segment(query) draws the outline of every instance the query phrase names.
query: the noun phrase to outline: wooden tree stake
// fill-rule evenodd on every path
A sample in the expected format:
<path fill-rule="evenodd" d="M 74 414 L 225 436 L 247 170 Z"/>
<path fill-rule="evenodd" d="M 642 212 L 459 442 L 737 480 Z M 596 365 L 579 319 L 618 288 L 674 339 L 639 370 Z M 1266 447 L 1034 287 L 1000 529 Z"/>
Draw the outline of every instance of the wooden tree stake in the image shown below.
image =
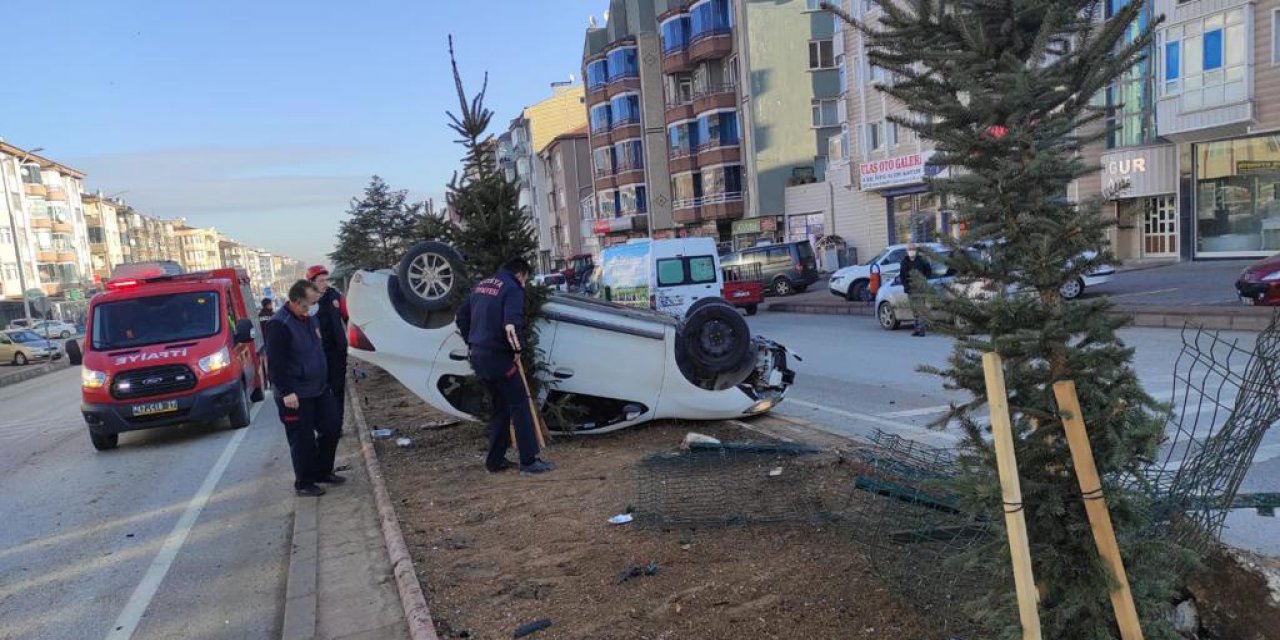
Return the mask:
<path fill-rule="evenodd" d="M 995 352 L 983 354 L 983 362 L 994 443 L 1002 494 L 1004 516 L 1008 536 L 1021 623 L 1024 640 L 1040 640 L 1042 636 L 1038 608 L 1038 595 L 1034 579 L 1026 524 L 1014 447 L 1014 443 L 1001 357 Z"/>
<path fill-rule="evenodd" d="M 1111 573 L 1114 585 L 1110 597 L 1121 635 L 1124 640 L 1142 640 L 1143 636 L 1126 573 L 1122 560 L 1093 455 L 1074 382 L 1063 381 L 1055 383 L 1054 390 L 1087 514 L 1098 551 Z"/>

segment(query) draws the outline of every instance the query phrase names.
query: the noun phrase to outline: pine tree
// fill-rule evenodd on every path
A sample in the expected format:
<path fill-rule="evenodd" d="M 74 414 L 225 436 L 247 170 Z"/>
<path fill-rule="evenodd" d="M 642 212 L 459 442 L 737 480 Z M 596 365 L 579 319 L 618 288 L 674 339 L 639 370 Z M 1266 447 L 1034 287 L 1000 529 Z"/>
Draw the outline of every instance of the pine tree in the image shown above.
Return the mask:
<path fill-rule="evenodd" d="M 1104 21 L 1100 2 L 1085 0 L 874 0 L 882 11 L 873 21 L 863 22 L 824 2 L 824 7 L 863 33 L 871 63 L 897 76 L 883 91 L 909 109 L 913 116 L 891 119 L 937 147 L 931 163 L 949 171 L 930 188 L 946 199 L 965 231 L 959 241 L 948 241 L 958 282 L 989 285 L 990 295 L 971 297 L 945 292 L 933 303 L 938 316 L 955 319 L 956 345 L 946 370 L 936 370 L 948 388 L 971 392 L 973 401 L 954 406 L 946 421 L 962 425 L 962 470 L 955 487 L 968 503 L 1000 520 L 1000 495 L 987 428 L 977 420 L 984 415 L 985 387 L 980 355 L 994 350 L 1003 356 L 1035 576 L 1042 589 L 1041 615 L 1045 638 L 1118 638 L 1108 596 L 1108 576 L 1095 550 L 1052 390 L 1053 382 L 1074 379 L 1148 639 L 1174 636 L 1164 617 L 1189 554 L 1146 534 L 1151 519 L 1142 495 L 1119 486 L 1122 478 L 1139 476 L 1162 435 L 1161 407 L 1141 388 L 1132 366 L 1133 351 L 1116 334 L 1124 323 L 1108 313 L 1112 305 L 1104 298 L 1066 302 L 1058 291 L 1065 284 L 1115 259 L 1107 245 L 1108 221 L 1097 198 L 1074 202 L 1066 198 L 1070 184 L 1099 170 L 1082 159 L 1083 148 L 1106 135 L 1105 112 L 1093 106 L 1095 97 L 1146 54 L 1155 24 L 1126 39 L 1142 8 L 1142 0 L 1131 0 Z M 978 620 L 1006 638 L 1020 637 L 1008 554 L 1003 536 L 968 556 L 969 569 L 993 577 L 986 592 L 956 594 Z M 960 251 L 959 247 L 982 247 L 986 258 Z"/>
<path fill-rule="evenodd" d="M 494 114 L 484 104 L 488 78 L 486 74 L 480 91 L 471 99 L 467 97 L 454 53 L 453 38 L 449 36 L 449 52 L 460 109 L 458 114 L 448 113 L 452 128 L 465 151 L 463 171 L 455 174 L 448 187 L 447 202 L 457 213 L 460 223 L 452 232 L 454 244 L 466 261 L 469 279 L 474 282 L 492 275 L 507 261 L 520 256 L 532 261 L 537 249 L 537 240 L 531 215 L 519 203 L 519 186 L 502 172 L 497 163 L 496 146 L 486 134 Z M 524 349 L 522 357 L 536 395 L 540 375 L 545 369 L 534 322 L 526 322 L 526 335 L 522 337 Z M 531 281 L 526 287 L 525 317 L 533 320 L 550 294 L 545 287 L 535 286 Z"/>
<path fill-rule="evenodd" d="M 376 174 L 364 191 L 363 199 L 353 199 L 347 214 L 351 217 L 341 222 L 336 249 L 328 255 L 335 265 L 351 268 L 376 268 L 393 267 L 405 251 L 417 240 L 423 217 L 424 204 L 407 204 L 407 191 L 392 189 Z"/>

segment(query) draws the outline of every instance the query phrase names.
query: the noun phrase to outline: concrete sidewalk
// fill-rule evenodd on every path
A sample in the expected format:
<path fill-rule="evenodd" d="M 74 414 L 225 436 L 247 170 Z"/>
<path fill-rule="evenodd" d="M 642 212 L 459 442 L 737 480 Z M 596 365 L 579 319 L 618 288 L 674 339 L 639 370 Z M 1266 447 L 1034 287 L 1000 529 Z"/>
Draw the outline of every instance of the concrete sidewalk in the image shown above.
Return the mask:
<path fill-rule="evenodd" d="M 0 365 L 0 387 L 11 385 L 63 369 L 69 366 L 65 357 L 56 361 L 20 366 L 10 364 Z"/>
<path fill-rule="evenodd" d="M 282 639 L 287 640 L 319 639 L 330 640 L 375 640 L 408 638 L 409 634 L 395 580 L 386 549 L 367 471 L 361 456 L 359 440 L 348 410 L 346 433 L 340 442 L 337 464 L 350 469 L 340 472 L 349 482 L 337 487 L 326 487 L 327 494 L 318 498 L 296 498 L 295 526 Z"/>

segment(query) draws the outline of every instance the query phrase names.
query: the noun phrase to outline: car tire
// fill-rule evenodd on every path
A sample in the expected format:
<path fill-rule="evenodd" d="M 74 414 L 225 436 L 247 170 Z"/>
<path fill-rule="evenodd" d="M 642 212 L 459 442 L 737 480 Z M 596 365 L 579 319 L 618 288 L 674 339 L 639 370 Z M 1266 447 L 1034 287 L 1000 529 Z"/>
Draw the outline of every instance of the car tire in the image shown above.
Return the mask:
<path fill-rule="evenodd" d="M 456 250 L 444 243 L 436 241 L 424 241 L 412 247 L 402 256 L 397 269 L 397 280 L 405 299 L 412 305 L 424 311 L 436 312 L 449 310 L 453 307 L 465 288 L 464 281 L 463 260 Z"/>
<path fill-rule="evenodd" d="M 772 287 L 773 291 L 776 295 L 785 297 L 791 295 L 795 292 L 795 288 L 789 279 L 784 276 L 779 276 L 772 282 Z"/>
<path fill-rule="evenodd" d="M 1060 294 L 1064 300 L 1074 300 L 1079 298 L 1083 293 L 1085 289 L 1085 284 L 1081 278 L 1078 278 L 1073 281 L 1065 284 L 1060 288 Z"/>
<path fill-rule="evenodd" d="M 881 327 L 886 330 L 891 331 L 898 329 L 901 324 L 894 311 L 891 304 L 887 301 L 883 301 L 877 308 L 877 319 Z"/>
<path fill-rule="evenodd" d="M 118 448 L 119 434 L 101 434 L 90 431 L 89 433 L 92 445 L 98 451 L 106 451 Z"/>
<path fill-rule="evenodd" d="M 752 304 L 745 307 L 745 312 L 747 316 L 755 316 L 758 311 L 758 304 Z"/>
<path fill-rule="evenodd" d="M 60 337 L 62 339 L 67 339 L 71 337 L 71 333 L 65 330 L 61 332 Z"/>
<path fill-rule="evenodd" d="M 864 302 L 869 300 L 869 280 L 859 279 L 852 283 L 846 292 L 846 299 L 851 302 Z"/>
<path fill-rule="evenodd" d="M 249 426 L 251 419 L 251 402 L 249 396 L 249 392 L 245 384 L 242 382 L 237 386 L 238 396 L 237 404 L 233 408 L 229 416 L 230 426 L 235 429 L 243 428 Z"/>
<path fill-rule="evenodd" d="M 689 361 L 702 372 L 716 375 L 736 370 L 751 349 L 751 336 L 747 323 L 734 307 L 721 300 L 692 307 L 681 328 L 682 344 Z"/>
<path fill-rule="evenodd" d="M 29 363 L 27 356 L 21 352 L 17 352 L 14 356 L 13 360 L 13 364 L 17 366 L 24 366 Z"/>

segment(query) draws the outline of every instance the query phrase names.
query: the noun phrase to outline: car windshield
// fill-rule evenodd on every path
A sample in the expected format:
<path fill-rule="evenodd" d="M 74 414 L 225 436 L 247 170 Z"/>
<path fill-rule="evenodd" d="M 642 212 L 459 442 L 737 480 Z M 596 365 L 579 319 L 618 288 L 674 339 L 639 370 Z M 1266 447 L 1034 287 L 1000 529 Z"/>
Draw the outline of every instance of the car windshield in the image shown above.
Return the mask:
<path fill-rule="evenodd" d="M 44 339 L 32 331 L 16 331 L 5 334 L 15 342 L 20 343 L 25 343 L 42 341 Z"/>
<path fill-rule="evenodd" d="M 863 264 L 863 266 L 870 266 L 878 263 L 890 252 L 891 248 L 886 248 L 879 253 L 868 261 Z"/>
<path fill-rule="evenodd" d="M 216 334 L 220 329 L 219 295 L 213 292 L 187 292 L 144 297 L 100 304 L 93 311 L 92 348 L 96 350 L 108 350 L 202 338 Z"/>

